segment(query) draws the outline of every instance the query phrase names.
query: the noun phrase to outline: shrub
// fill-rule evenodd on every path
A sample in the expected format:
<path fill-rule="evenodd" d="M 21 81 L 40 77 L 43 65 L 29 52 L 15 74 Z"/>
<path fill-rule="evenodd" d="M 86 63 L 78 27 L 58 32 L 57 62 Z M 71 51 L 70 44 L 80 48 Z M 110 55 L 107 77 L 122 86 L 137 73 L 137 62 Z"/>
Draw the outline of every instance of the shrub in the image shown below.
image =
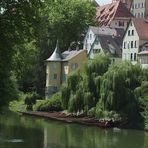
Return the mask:
<path fill-rule="evenodd" d="M 28 110 L 32 110 L 33 103 L 34 105 L 36 103 L 36 99 L 37 101 L 40 97 L 37 93 L 33 92 L 31 93 L 27 93 L 25 97 L 24 102 L 27 106 L 26 109 Z"/>
<path fill-rule="evenodd" d="M 42 100 L 37 102 L 34 106 L 34 110 L 39 111 L 61 111 L 62 109 L 61 97 L 61 93 L 57 93 L 53 95 L 50 99 L 46 100 Z"/>

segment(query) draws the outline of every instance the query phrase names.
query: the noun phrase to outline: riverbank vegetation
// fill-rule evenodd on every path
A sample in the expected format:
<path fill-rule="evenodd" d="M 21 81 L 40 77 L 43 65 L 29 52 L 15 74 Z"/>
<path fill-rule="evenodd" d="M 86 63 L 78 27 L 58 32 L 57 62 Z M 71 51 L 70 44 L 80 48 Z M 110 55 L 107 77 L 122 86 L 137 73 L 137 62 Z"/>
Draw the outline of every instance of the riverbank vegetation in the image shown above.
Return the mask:
<path fill-rule="evenodd" d="M 133 65 L 128 62 L 124 62 L 116 64 L 110 65 L 110 61 L 108 56 L 104 55 L 98 55 L 95 60 L 89 60 L 85 67 L 84 71 L 78 71 L 72 74 L 68 77 L 67 84 L 63 85 L 59 93 L 57 93 L 61 95 L 55 95 L 56 97 L 52 98 L 52 103 L 55 98 L 55 101 L 59 100 L 62 104 L 62 108 L 69 111 L 70 113 L 74 113 L 79 114 L 83 113 L 88 116 L 95 117 L 101 120 L 102 119 L 117 121 L 123 121 L 127 123 L 129 127 L 147 128 L 148 118 L 148 75 L 148 69 L 143 69 L 138 65 Z M 42 107 L 36 104 L 36 110 L 42 110 L 46 104 L 46 100 L 44 105 L 42 102 Z M 46 107 L 45 111 L 50 111 L 50 108 Z M 61 98 L 61 100 L 58 99 Z"/>

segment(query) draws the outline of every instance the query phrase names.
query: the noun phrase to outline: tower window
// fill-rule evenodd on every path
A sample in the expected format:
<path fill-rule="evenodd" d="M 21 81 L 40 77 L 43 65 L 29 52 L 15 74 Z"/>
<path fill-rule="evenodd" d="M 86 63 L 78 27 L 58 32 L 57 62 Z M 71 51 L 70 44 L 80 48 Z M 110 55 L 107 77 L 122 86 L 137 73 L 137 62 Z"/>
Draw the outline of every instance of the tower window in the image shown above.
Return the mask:
<path fill-rule="evenodd" d="M 57 74 L 54 74 L 53 77 L 55 81 L 57 78 Z"/>

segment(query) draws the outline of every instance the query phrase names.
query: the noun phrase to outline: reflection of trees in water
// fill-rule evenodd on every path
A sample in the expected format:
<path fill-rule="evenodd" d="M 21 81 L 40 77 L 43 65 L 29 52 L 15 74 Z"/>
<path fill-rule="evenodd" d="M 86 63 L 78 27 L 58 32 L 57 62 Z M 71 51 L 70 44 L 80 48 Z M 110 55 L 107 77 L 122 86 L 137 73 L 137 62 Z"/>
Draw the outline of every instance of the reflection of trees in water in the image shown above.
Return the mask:
<path fill-rule="evenodd" d="M 144 140 L 144 132 L 140 131 L 129 130 L 109 129 L 100 129 L 96 127 L 90 127 L 73 124 L 66 124 L 57 122 L 56 124 L 51 124 L 47 125 L 46 130 L 47 130 L 46 134 L 48 134 L 46 136 L 48 143 L 45 148 L 51 147 L 54 148 L 102 148 L 146 148 L 143 142 L 147 143 Z"/>
<path fill-rule="evenodd" d="M 3 140 L 4 141 L 0 142 L 0 148 L 38 148 L 36 147 L 42 148 L 42 144 L 43 145 L 41 141 L 43 141 L 43 132 L 39 129 L 37 127 L 38 123 L 28 118 L 25 118 L 14 114 L 6 115 L 0 116 L 0 131 L 1 135 L 0 135 Z M 22 142 L 17 142 L 18 141 L 16 140 L 21 141 L 22 139 Z M 16 142 L 12 142 L 10 141 L 14 141 L 15 140 Z"/>
<path fill-rule="evenodd" d="M 147 148 L 148 146 L 148 133 L 146 132 L 132 130 L 104 129 L 100 129 L 97 127 L 92 127 L 74 124 L 67 124 L 60 122 L 50 121 L 46 122 L 43 120 L 34 118 L 22 117 L 14 115 L 8 116 L 0 116 L 0 138 L 11 139 L 21 139 L 25 141 L 21 143 L 1 143 L 0 141 L 0 148 L 50 148 L 48 147 L 55 148 Z"/>

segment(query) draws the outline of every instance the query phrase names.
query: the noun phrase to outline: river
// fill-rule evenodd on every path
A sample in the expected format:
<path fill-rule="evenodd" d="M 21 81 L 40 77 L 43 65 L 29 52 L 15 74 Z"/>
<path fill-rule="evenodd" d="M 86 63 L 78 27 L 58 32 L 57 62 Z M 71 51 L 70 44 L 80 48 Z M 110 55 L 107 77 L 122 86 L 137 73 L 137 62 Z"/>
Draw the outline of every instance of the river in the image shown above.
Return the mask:
<path fill-rule="evenodd" d="M 148 132 L 141 131 L 135 130 L 121 130 L 116 128 L 112 129 L 101 129 L 98 127 L 85 126 L 76 124 L 70 124 L 38 118 L 21 116 L 17 114 L 13 113 L 8 114 L 0 115 L 0 148 L 148 148 Z"/>

